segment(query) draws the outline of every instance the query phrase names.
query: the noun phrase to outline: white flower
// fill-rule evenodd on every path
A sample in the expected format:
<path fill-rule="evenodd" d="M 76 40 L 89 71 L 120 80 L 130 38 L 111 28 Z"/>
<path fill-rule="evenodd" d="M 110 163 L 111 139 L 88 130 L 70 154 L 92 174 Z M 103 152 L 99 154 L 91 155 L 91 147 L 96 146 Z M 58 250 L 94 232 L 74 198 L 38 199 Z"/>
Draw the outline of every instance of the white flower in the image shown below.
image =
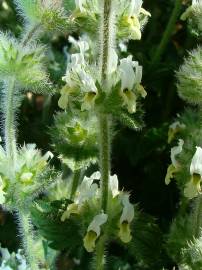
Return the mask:
<path fill-rule="evenodd" d="M 76 192 L 75 196 L 74 203 L 68 205 L 66 210 L 63 214 L 61 218 L 61 221 L 65 221 L 67 219 L 72 215 L 70 214 L 78 214 L 80 211 L 85 202 L 91 199 L 92 199 L 98 195 L 98 185 L 92 181 L 96 180 L 100 180 L 101 175 L 100 172 L 94 172 L 90 177 L 86 177 L 86 175 L 83 180 L 79 186 Z"/>
<path fill-rule="evenodd" d="M 98 91 L 94 81 L 93 77 L 82 69 L 80 69 L 78 73 L 79 78 L 81 82 L 81 90 L 83 90 L 83 92 L 86 92 L 85 97 L 84 95 L 83 103 L 81 107 L 81 110 L 89 110 L 93 108 L 94 107 L 95 101 L 98 95 Z"/>
<path fill-rule="evenodd" d="M 181 138 L 180 140 L 179 138 L 178 145 L 172 148 L 171 151 L 171 159 L 172 163 L 175 168 L 179 167 L 179 163 L 176 158 L 176 156 L 177 156 L 181 153 L 183 148 L 184 142 Z"/>
<path fill-rule="evenodd" d="M 136 112 L 136 96 L 133 90 L 135 86 L 135 85 L 139 85 L 141 83 L 142 75 L 142 67 L 138 65 L 138 62 L 134 61 L 132 61 L 132 57 L 131 55 L 126 58 L 120 60 L 120 66 L 119 66 L 121 81 L 121 90 L 120 94 L 123 99 L 124 104 L 127 108 L 130 113 L 132 113 Z M 134 70 L 135 67 L 135 72 Z"/>
<path fill-rule="evenodd" d="M 108 217 L 106 214 L 102 213 L 100 214 L 95 216 L 94 218 L 88 227 L 87 232 L 83 240 L 84 242 L 84 246 L 88 252 L 92 252 L 95 248 L 95 243 L 96 239 L 100 236 L 101 232 L 101 226 L 107 222 Z"/>
<path fill-rule="evenodd" d="M 113 198 L 114 198 L 120 193 L 118 187 L 119 187 L 118 184 L 118 180 L 117 175 L 112 175 L 114 176 L 110 176 L 109 183 L 110 189 L 112 193 Z"/>
<path fill-rule="evenodd" d="M 192 159 L 190 167 L 190 173 L 191 175 L 195 174 L 199 174 L 202 178 L 202 148 L 200 147 L 196 147 L 196 151 Z"/>
<path fill-rule="evenodd" d="M 87 177 L 85 176 L 82 182 L 78 188 L 77 191 L 76 195 L 75 202 L 80 205 L 84 203 L 86 201 L 92 198 L 96 195 L 98 189 L 98 185 L 92 182 L 95 180 L 100 180 L 101 175 L 100 172 L 95 172 L 89 177 Z"/>
<path fill-rule="evenodd" d="M 141 14 L 146 18 L 151 16 L 151 14 L 141 7 L 143 2 L 142 0 L 129 0 L 129 2 L 124 14 L 123 18 L 124 20 L 127 24 L 129 28 L 129 34 L 130 32 L 129 38 L 132 39 L 136 40 L 140 40 L 142 35 L 141 32 L 141 23 L 139 20 L 139 18 Z M 121 1 L 122 0 L 120 0 L 122 7 L 123 10 L 124 8 L 124 7 Z"/>
<path fill-rule="evenodd" d="M 69 35 L 68 41 L 78 50 L 79 50 L 82 55 L 83 55 L 90 49 L 89 42 L 84 39 L 86 37 L 84 36 L 78 39 L 77 41 L 74 37 L 70 36 Z"/>
<path fill-rule="evenodd" d="M 80 10 L 82 12 L 86 11 L 85 10 L 84 6 L 86 5 L 86 0 L 75 0 L 76 8 Z"/>
<path fill-rule="evenodd" d="M 120 239 L 125 243 L 127 243 L 132 239 L 130 227 L 130 224 L 134 218 L 134 207 L 129 201 L 129 195 L 127 194 L 123 194 L 121 199 L 122 201 L 123 206 L 123 210 L 122 214 L 120 218 L 120 222 L 119 227 L 120 227 L 119 234 Z"/>
<path fill-rule="evenodd" d="M 177 156 L 181 153 L 183 149 L 184 142 L 181 138 L 180 140 L 179 138 L 178 145 L 172 148 L 171 149 L 171 153 L 170 157 L 171 157 L 172 164 L 168 166 L 167 173 L 165 179 L 165 183 L 167 186 L 170 182 L 173 177 L 174 179 L 174 174 L 179 170 L 180 166 L 179 162 L 177 161 L 176 156 Z"/>
<path fill-rule="evenodd" d="M 130 55 L 126 58 L 124 58 L 120 60 L 120 64 L 119 68 L 121 73 L 121 89 L 123 90 L 127 88 L 127 89 L 132 90 L 135 82 L 135 74 L 134 69 L 133 69 L 136 64 L 136 62 L 132 61 L 132 55 Z"/>
<path fill-rule="evenodd" d="M 190 181 L 186 184 L 184 191 L 185 196 L 191 199 L 195 197 L 200 193 L 201 193 L 201 185 L 200 187 L 202 176 L 202 148 L 200 147 L 196 147 L 196 151 L 192 159 L 190 167 L 190 171 L 191 177 Z"/>

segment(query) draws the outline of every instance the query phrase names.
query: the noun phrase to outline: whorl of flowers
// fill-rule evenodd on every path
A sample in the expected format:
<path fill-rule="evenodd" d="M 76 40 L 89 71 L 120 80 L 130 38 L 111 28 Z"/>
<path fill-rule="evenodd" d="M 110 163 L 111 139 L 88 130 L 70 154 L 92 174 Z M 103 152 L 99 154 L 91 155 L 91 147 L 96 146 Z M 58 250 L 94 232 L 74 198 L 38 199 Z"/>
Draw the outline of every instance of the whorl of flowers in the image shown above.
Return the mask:
<path fill-rule="evenodd" d="M 7 206 L 14 206 L 19 203 L 22 203 L 24 199 L 30 199 L 35 196 L 38 191 L 41 191 L 42 187 L 48 180 L 46 174 L 48 167 L 48 161 L 53 157 L 52 153 L 48 152 L 43 156 L 40 151 L 36 149 L 36 145 L 32 144 L 28 144 L 19 149 L 17 153 L 17 160 L 13 168 L 11 170 L 9 159 L 1 145 L 0 148 L 0 204 L 5 204 L 7 208 Z"/>
<path fill-rule="evenodd" d="M 34 44 L 23 46 L 23 44 L 19 42 L 13 37 L 11 35 L 0 32 L 0 80 L 5 81 L 12 77 L 14 77 L 16 81 L 17 85 L 23 88 L 28 88 L 36 91 L 40 91 L 44 87 L 49 85 L 48 78 L 43 65 L 42 61 L 44 57 L 44 47 Z"/>
<path fill-rule="evenodd" d="M 101 188 L 97 185 L 101 180 L 101 176 L 100 172 L 96 172 L 89 177 L 85 176 L 78 188 L 73 202 L 67 206 L 66 211 L 62 213 L 61 220 L 64 221 L 67 219 L 71 219 L 72 216 L 85 216 L 85 212 L 88 211 L 88 216 L 91 211 L 92 213 L 92 219 L 90 223 L 87 228 L 87 232 L 86 233 L 83 240 L 84 246 L 88 252 L 94 251 L 96 244 L 96 240 L 100 237 L 102 230 L 102 226 L 109 226 L 112 234 L 121 239 L 124 243 L 128 243 L 132 239 L 130 225 L 134 218 L 134 207 L 129 201 L 129 194 L 118 189 L 118 179 L 116 175 L 110 176 L 109 187 L 110 193 L 110 197 L 108 210 L 107 214 L 102 211 L 100 213 L 101 192 Z"/>

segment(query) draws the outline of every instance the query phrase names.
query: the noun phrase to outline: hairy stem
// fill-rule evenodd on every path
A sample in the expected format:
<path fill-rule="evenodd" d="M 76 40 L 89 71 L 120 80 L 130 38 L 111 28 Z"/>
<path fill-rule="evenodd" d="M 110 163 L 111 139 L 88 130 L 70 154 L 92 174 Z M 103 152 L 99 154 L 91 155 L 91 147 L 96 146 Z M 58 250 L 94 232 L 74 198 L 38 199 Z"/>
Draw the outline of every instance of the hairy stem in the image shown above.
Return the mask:
<path fill-rule="evenodd" d="M 101 208 L 106 214 L 108 209 L 108 191 L 110 171 L 110 142 L 111 144 L 110 135 L 110 120 L 108 115 L 101 112 L 98 116 L 100 137 L 100 162 L 99 162 L 101 174 L 101 179 L 102 179 L 101 183 L 102 197 Z M 101 51 L 100 58 L 100 71 L 101 83 L 105 91 L 107 91 L 108 79 L 108 70 L 110 55 L 111 48 L 113 40 L 113 35 L 112 26 L 113 22 L 112 5 L 112 0 L 103 0 L 103 7 L 101 19 L 100 30 L 101 31 L 100 36 Z M 104 257 L 105 241 L 106 241 L 103 235 L 98 241 L 96 251 L 96 270 L 104 270 L 105 261 Z"/>
<path fill-rule="evenodd" d="M 199 195 L 195 200 L 194 210 L 193 215 L 193 229 L 194 235 L 197 239 L 200 235 L 200 234 L 202 227 L 202 195 Z"/>
<path fill-rule="evenodd" d="M 15 118 L 15 112 L 14 108 L 16 107 L 15 104 L 14 98 L 15 84 L 15 78 L 11 77 L 9 81 L 5 84 L 5 127 L 4 131 L 5 141 L 5 145 L 7 156 L 8 156 L 11 163 L 11 168 L 13 168 L 16 161 L 16 152 L 17 152 L 16 148 L 15 129 L 15 122 L 14 124 Z"/>
<path fill-rule="evenodd" d="M 112 24 L 111 20 L 112 14 L 112 1 L 110 0 L 104 0 L 103 3 L 103 10 L 101 18 L 101 22 L 100 29 L 101 30 L 100 37 L 100 42 L 101 46 L 100 50 L 101 52 L 100 59 L 100 63 L 101 81 L 104 83 L 107 78 L 107 76 L 109 57 L 110 49 L 112 45 L 112 44 L 109 43 L 112 41 L 112 31 L 110 31 L 112 26 L 109 24 Z"/>
<path fill-rule="evenodd" d="M 17 216 L 18 214 L 19 230 L 22 238 L 22 242 L 27 261 L 31 269 L 32 270 L 38 270 L 39 268 L 39 263 L 36 257 L 35 250 L 34 252 L 34 247 L 33 230 L 29 215 L 25 210 L 24 212 L 21 208 L 21 210 L 18 210 Z"/>
<path fill-rule="evenodd" d="M 98 117 L 99 117 L 100 139 L 100 167 L 102 178 L 102 208 L 105 212 L 107 211 L 108 195 L 108 186 L 110 171 L 110 134 L 109 130 L 110 130 L 109 126 L 110 124 L 108 115 L 105 115 L 101 112 Z M 112 14 L 111 13 L 112 4 L 111 0 L 103 0 L 103 12 L 101 18 L 101 33 L 100 37 L 101 51 L 100 59 L 101 67 L 100 65 L 101 75 L 101 81 L 103 86 L 106 87 L 107 83 L 107 72 L 109 60 L 110 46 L 111 46 L 110 42 L 112 38 L 111 37 L 112 34 L 110 30 L 110 23 Z"/>
<path fill-rule="evenodd" d="M 180 13 L 181 8 L 181 4 L 182 0 L 175 0 L 175 5 L 172 12 L 170 19 L 164 32 L 163 36 L 154 56 L 151 63 L 151 67 L 155 66 L 160 61 L 161 57 L 163 54 L 166 48 L 171 36 L 172 36 L 173 30 L 177 20 Z"/>
<path fill-rule="evenodd" d="M 105 260 L 104 253 L 105 243 L 105 239 L 103 235 L 99 240 L 98 244 L 97 242 L 96 251 L 96 260 L 95 262 L 96 268 L 94 269 L 99 270 L 104 270 Z"/>
<path fill-rule="evenodd" d="M 10 80 L 5 83 L 5 128 L 4 132 L 5 140 L 5 147 L 7 155 L 9 159 L 10 167 L 13 171 L 13 175 L 15 178 L 15 167 L 17 156 L 16 136 L 15 125 L 15 116 L 17 108 L 19 105 L 19 100 L 16 100 L 16 96 L 15 92 L 16 82 L 15 77 L 11 77 Z M 28 263 L 30 266 L 31 270 L 37 270 L 39 269 L 37 260 L 33 251 L 34 243 L 32 228 L 29 217 L 29 214 L 21 209 L 20 211 L 16 204 L 16 208 L 18 208 L 17 213 L 19 225 L 19 230 L 21 234 L 24 249 Z M 25 46 L 35 33 L 39 26 L 38 25 L 29 31 L 22 42 L 22 45 Z"/>
<path fill-rule="evenodd" d="M 100 167 L 102 178 L 102 209 L 106 212 L 107 212 L 108 198 L 108 188 L 109 184 L 110 168 L 110 125 L 109 116 L 105 115 L 100 115 L 99 119 L 100 131 Z"/>
<path fill-rule="evenodd" d="M 78 169 L 74 171 L 73 179 L 72 183 L 71 192 L 70 199 L 73 200 L 78 186 L 82 173 L 82 170 L 80 169 Z"/>

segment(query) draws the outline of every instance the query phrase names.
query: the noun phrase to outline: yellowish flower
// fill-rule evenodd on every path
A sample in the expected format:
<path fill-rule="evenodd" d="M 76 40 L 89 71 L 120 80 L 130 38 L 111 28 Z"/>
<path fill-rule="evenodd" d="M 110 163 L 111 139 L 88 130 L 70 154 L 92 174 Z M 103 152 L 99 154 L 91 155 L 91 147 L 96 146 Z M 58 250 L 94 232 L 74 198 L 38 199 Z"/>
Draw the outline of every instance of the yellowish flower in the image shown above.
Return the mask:
<path fill-rule="evenodd" d="M 84 244 L 84 246 L 88 252 L 93 252 L 95 248 L 95 243 L 98 237 L 100 236 L 101 232 L 101 226 L 107 222 L 108 217 L 106 214 L 102 213 L 100 214 L 95 216 L 93 220 L 88 227 L 87 232 L 83 240 Z"/>
<path fill-rule="evenodd" d="M 63 222 L 67 219 L 69 219 L 70 215 L 73 214 L 78 214 L 79 211 L 78 204 L 73 203 L 68 205 L 66 210 L 63 214 L 61 218 L 62 223 Z"/>
<path fill-rule="evenodd" d="M 184 195 L 188 198 L 191 199 L 197 196 L 197 195 L 201 193 L 201 185 L 200 187 L 202 176 L 202 148 L 200 147 L 196 147 L 196 151 L 192 159 L 190 167 L 190 171 L 191 177 L 190 181 L 186 184 L 184 191 Z"/>
<path fill-rule="evenodd" d="M 177 173 L 180 167 L 180 164 L 176 158 L 176 156 L 177 156 L 181 153 L 183 148 L 184 142 L 182 139 L 179 139 L 178 145 L 172 148 L 171 149 L 171 158 L 172 164 L 168 166 L 167 173 L 165 179 L 165 183 L 167 186 L 170 182 L 173 177 L 174 179 L 174 173 L 175 175 L 176 171 Z"/>
<path fill-rule="evenodd" d="M 129 38 L 135 40 L 140 40 L 142 36 L 141 31 L 141 25 L 140 16 L 142 15 L 145 17 L 150 17 L 151 15 L 150 13 L 143 8 L 142 7 L 143 1 L 141 0 L 131 0 L 126 12 L 123 18 L 124 24 L 126 24 L 128 26 L 130 34 Z"/>
<path fill-rule="evenodd" d="M 67 85 L 65 85 L 61 90 L 60 95 L 61 93 L 61 96 L 58 101 L 58 106 L 62 109 L 66 109 L 68 105 L 69 101 L 69 96 L 76 91 L 75 90 L 74 88 L 71 88 Z"/>
<path fill-rule="evenodd" d="M 131 235 L 130 224 L 134 218 L 134 207 L 129 201 L 129 195 L 127 194 L 123 194 L 122 197 L 123 211 L 120 219 L 119 228 L 120 228 L 119 232 L 119 236 L 122 241 L 122 242 L 127 243 L 131 241 L 132 237 Z"/>
<path fill-rule="evenodd" d="M 94 107 L 95 101 L 97 97 L 97 93 L 95 92 L 90 92 L 86 93 L 83 100 L 83 105 L 82 103 L 81 109 L 82 111 L 86 110 L 90 110 Z"/>
<path fill-rule="evenodd" d="M 129 113 L 135 113 L 136 111 L 136 102 L 137 98 L 135 92 L 134 93 L 135 86 L 140 84 L 142 77 L 142 67 L 138 65 L 138 62 L 132 61 L 132 57 L 131 55 L 126 58 L 121 59 L 120 62 L 119 71 L 120 69 L 121 85 L 120 96 L 121 96 L 123 100 L 123 104 L 127 107 Z M 135 72 L 134 70 L 135 67 Z"/>
<path fill-rule="evenodd" d="M 178 121 L 175 122 L 169 126 L 168 137 L 168 143 L 172 143 L 171 142 L 175 137 L 177 133 L 178 133 L 186 127 L 183 123 L 181 123 Z"/>

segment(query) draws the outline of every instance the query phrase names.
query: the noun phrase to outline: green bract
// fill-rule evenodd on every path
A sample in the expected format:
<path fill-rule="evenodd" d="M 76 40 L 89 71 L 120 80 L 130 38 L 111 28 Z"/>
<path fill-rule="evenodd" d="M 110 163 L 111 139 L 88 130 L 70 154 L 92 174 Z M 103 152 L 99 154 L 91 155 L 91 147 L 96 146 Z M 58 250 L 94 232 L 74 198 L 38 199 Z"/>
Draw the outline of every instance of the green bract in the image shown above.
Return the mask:
<path fill-rule="evenodd" d="M 31 201 L 44 187 L 44 185 L 48 184 L 50 180 L 50 170 L 48 167 L 48 159 L 52 158 L 52 154 L 48 151 L 43 157 L 39 150 L 37 150 L 35 144 L 29 144 L 19 149 L 17 153 L 17 160 L 14 168 L 10 169 L 10 160 L 1 146 L 0 147 L 0 168 L 1 186 L 0 190 L 4 197 L 4 202 L 6 207 L 16 207 L 16 205 L 26 204 L 27 201 Z"/>
<path fill-rule="evenodd" d="M 197 104 L 202 104 L 202 79 L 201 81 L 202 73 L 202 48 L 199 46 L 198 48 L 189 53 L 189 55 L 185 60 L 184 64 L 182 65 L 180 69 L 177 73 L 178 84 L 177 84 L 179 96 L 183 99 L 187 101 L 188 103 Z"/>
<path fill-rule="evenodd" d="M 45 30 L 49 31 L 54 30 L 64 30 L 68 26 L 70 22 L 66 12 L 65 11 L 62 5 L 64 5 L 63 4 L 62 0 L 15 0 L 16 5 L 18 9 L 21 14 L 25 19 L 25 20 L 27 24 L 33 27 L 38 27 L 40 24 Z"/>
<path fill-rule="evenodd" d="M 65 163 L 72 169 L 78 169 L 79 167 L 88 166 L 92 161 L 93 163 L 97 160 L 98 152 L 98 134 L 97 130 L 98 128 L 95 117 L 92 116 L 85 112 L 81 113 L 78 117 L 69 112 L 65 112 L 63 113 L 59 113 L 55 118 L 55 124 L 53 128 L 51 128 L 51 136 L 54 144 L 55 150 L 59 153 L 62 160 Z"/>
<path fill-rule="evenodd" d="M 202 31 L 202 1 L 200 0 L 192 0 L 192 5 L 189 7 L 188 7 L 186 11 L 182 14 L 181 19 L 184 20 L 188 19 L 192 29 L 192 32 L 197 35 L 201 35 Z"/>
<path fill-rule="evenodd" d="M 1 32 L 0 35 L 0 80 L 6 81 L 13 77 L 15 78 L 16 84 L 22 88 L 26 88 L 30 90 L 35 90 L 36 92 L 40 91 L 44 88 L 49 86 L 47 74 L 46 73 L 42 61 L 44 57 L 44 47 L 33 44 L 24 46 L 9 34 L 5 34 Z"/>

